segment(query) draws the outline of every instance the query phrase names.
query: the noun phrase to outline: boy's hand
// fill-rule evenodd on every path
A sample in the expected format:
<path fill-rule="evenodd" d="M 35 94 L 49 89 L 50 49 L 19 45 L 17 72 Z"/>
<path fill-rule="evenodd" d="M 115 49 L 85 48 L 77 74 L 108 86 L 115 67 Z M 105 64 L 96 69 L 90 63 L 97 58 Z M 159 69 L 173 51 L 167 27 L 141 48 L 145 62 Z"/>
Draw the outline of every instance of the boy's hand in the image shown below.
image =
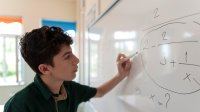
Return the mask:
<path fill-rule="evenodd" d="M 130 59 L 126 57 L 126 55 L 120 53 L 119 55 L 118 53 L 117 61 L 118 75 L 123 76 L 121 77 L 125 77 L 129 74 L 131 67 L 131 63 Z"/>

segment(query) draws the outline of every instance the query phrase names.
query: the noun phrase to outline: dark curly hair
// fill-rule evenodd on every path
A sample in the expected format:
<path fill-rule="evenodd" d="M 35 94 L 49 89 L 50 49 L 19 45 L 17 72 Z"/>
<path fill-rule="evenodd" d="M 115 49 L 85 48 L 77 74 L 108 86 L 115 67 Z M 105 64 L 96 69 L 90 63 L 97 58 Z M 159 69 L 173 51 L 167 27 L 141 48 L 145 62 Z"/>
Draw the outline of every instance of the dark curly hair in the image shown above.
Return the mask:
<path fill-rule="evenodd" d="M 43 26 L 43 27 L 36 29 L 35 29 L 30 32 L 25 33 L 25 35 L 21 38 L 20 43 L 21 48 L 20 49 L 21 54 L 24 59 L 28 64 L 37 74 L 41 74 L 41 73 L 38 68 L 39 65 L 42 64 L 47 64 L 53 66 L 54 66 L 53 59 L 53 57 L 59 53 L 62 45 L 64 44 L 65 45 L 70 46 L 73 42 L 72 38 L 67 34 L 65 34 L 63 30 L 61 28 L 57 27 L 53 27 Z"/>

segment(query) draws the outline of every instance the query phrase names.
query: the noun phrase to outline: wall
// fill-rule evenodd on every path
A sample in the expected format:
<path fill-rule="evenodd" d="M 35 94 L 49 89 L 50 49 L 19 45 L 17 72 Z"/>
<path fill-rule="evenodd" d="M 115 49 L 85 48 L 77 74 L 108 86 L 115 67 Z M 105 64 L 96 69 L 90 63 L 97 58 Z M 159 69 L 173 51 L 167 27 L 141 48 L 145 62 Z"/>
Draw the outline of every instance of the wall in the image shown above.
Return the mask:
<path fill-rule="evenodd" d="M 0 16 L 14 16 L 21 17 L 23 18 L 24 32 L 32 30 L 33 28 L 37 28 L 40 27 L 41 24 L 40 23 L 41 19 L 48 19 L 61 20 L 72 21 L 76 21 L 76 0 L 19 0 L 0 0 Z M 8 99 L 11 96 L 16 92 L 23 88 L 28 84 L 33 81 L 34 75 L 35 75 L 33 71 L 29 68 L 27 64 L 25 64 L 24 72 L 25 76 L 25 85 L 21 86 L 5 86 L 0 87 L 0 104 L 4 104 Z"/>

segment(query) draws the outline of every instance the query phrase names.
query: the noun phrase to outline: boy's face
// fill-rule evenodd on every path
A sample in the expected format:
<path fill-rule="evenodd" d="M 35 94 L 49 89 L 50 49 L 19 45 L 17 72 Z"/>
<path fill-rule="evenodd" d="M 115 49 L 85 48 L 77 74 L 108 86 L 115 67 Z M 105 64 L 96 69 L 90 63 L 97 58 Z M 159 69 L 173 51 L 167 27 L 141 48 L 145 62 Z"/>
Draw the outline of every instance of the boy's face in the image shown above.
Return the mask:
<path fill-rule="evenodd" d="M 73 80 L 76 76 L 76 74 L 78 67 L 79 60 L 72 52 L 72 51 L 71 47 L 66 45 L 62 45 L 61 48 L 60 52 L 56 55 L 55 55 L 53 59 L 54 67 L 52 67 L 50 68 L 51 76 L 58 80 L 64 81 L 65 79 L 65 81 L 69 81 Z"/>

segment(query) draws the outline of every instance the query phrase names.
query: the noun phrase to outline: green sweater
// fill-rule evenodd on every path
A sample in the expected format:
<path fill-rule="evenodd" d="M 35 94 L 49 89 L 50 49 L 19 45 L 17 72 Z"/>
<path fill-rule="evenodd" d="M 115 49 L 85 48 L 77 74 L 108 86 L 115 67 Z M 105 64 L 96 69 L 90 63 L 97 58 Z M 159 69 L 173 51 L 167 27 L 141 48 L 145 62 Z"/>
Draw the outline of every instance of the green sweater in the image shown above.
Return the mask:
<path fill-rule="evenodd" d="M 4 108 L 4 112 L 58 112 L 76 112 L 79 104 L 82 102 L 86 102 L 87 101 L 91 98 L 95 96 L 96 92 L 96 88 L 94 88 L 79 84 L 75 82 L 71 81 L 67 81 L 63 83 L 67 93 L 67 99 L 56 102 L 52 95 L 52 93 L 42 81 L 38 75 L 36 75 L 35 79 L 34 77 L 34 82 L 29 85 L 25 88 L 17 93 L 11 98 L 8 101 L 5 105 Z"/>

